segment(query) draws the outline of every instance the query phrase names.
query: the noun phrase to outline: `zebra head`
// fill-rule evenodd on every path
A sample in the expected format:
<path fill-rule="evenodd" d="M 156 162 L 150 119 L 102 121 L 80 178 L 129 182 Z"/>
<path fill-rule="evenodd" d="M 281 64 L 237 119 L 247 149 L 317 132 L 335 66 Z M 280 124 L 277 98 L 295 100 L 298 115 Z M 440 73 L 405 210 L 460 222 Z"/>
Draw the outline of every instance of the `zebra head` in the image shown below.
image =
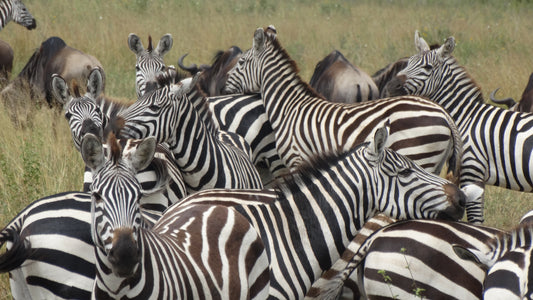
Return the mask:
<path fill-rule="evenodd" d="M 151 36 L 149 36 L 149 41 L 148 48 L 144 48 L 140 39 L 136 34 L 131 33 L 128 38 L 128 43 L 130 50 L 136 54 L 136 89 L 138 98 L 149 92 L 154 90 L 159 87 L 157 80 L 157 76 L 161 73 L 165 71 L 166 67 L 162 57 L 172 48 L 173 42 L 171 34 L 164 35 L 160 40 L 156 48 L 153 49 Z"/>
<path fill-rule="evenodd" d="M 135 176 L 138 171 L 146 168 L 153 158 L 156 147 L 155 138 L 148 138 L 137 144 L 136 148 L 123 150 L 121 145 L 111 134 L 107 141 L 109 152 L 108 157 L 105 157 L 104 148 L 99 138 L 91 134 L 87 134 L 82 140 L 81 151 L 82 157 L 86 164 L 93 172 L 93 180 L 90 190 L 92 200 L 91 207 L 91 233 L 96 248 L 96 252 L 105 257 L 104 263 L 117 277 L 128 277 L 134 274 L 139 265 L 141 257 L 141 249 L 139 239 L 139 232 L 143 224 L 139 202 L 142 195 L 141 186 Z"/>
<path fill-rule="evenodd" d="M 224 92 L 229 94 L 234 93 L 255 93 L 260 92 L 261 84 L 261 78 L 260 73 L 265 62 L 265 60 L 269 55 L 273 47 L 269 46 L 276 40 L 276 29 L 271 25 L 265 29 L 259 28 L 254 32 L 253 47 L 243 53 L 233 68 L 229 71 L 224 90 Z"/>
<path fill-rule="evenodd" d="M 529 223 L 525 223 L 520 225 L 509 232 L 498 236 L 487 241 L 488 251 L 486 252 L 475 249 L 470 249 L 457 245 L 453 245 L 453 249 L 460 259 L 472 261 L 487 271 L 483 287 L 483 299 L 531 299 L 533 295 L 533 271 L 531 267 L 533 255 L 533 224 Z"/>
<path fill-rule="evenodd" d="M 180 82 L 176 84 L 166 85 L 141 98 L 130 106 L 124 111 L 120 113 L 120 117 L 125 120 L 124 126 L 120 134 L 125 137 L 139 139 L 150 136 L 154 136 L 159 143 L 166 142 L 172 145 L 175 144 L 179 130 L 179 126 L 178 122 L 186 118 L 181 112 L 185 110 L 184 106 L 191 105 L 189 99 L 185 99 L 188 89 L 195 84 L 187 85 Z"/>
<path fill-rule="evenodd" d="M 11 20 L 25 27 L 29 30 L 36 29 L 36 21 L 23 3 L 19 0 L 7 0 L 5 1 L 0 1 L 0 30 Z"/>
<path fill-rule="evenodd" d="M 439 91 L 439 87 L 446 85 L 445 79 L 450 78 L 449 74 L 453 70 L 449 67 L 457 62 L 452 55 L 455 45 L 455 41 L 453 37 L 449 37 L 442 46 L 432 50 L 425 40 L 419 34 L 417 30 L 415 33 L 415 43 L 418 53 L 409 58 L 407 66 L 396 75 L 401 84 L 408 94 L 424 96 L 431 98 Z"/>
<path fill-rule="evenodd" d="M 52 74 L 52 91 L 57 101 L 63 104 L 66 118 L 69 124 L 74 144 L 77 150 L 80 151 L 81 141 L 84 136 L 89 133 L 93 134 L 99 138 L 103 138 L 105 128 L 107 123 L 107 119 L 101 111 L 99 105 L 97 105 L 96 100 L 103 90 L 104 86 L 104 76 L 101 69 L 97 67 L 93 69 L 89 75 L 87 85 L 87 91 L 85 95 L 80 95 L 78 86 L 74 83 L 74 98 L 70 93 L 66 81 L 60 75 Z"/>
<path fill-rule="evenodd" d="M 453 184 L 447 180 L 426 171 L 408 158 L 384 147 L 388 136 L 388 125 L 377 129 L 373 141 L 367 146 L 363 155 L 372 172 L 370 176 L 374 177 L 374 190 L 379 211 L 397 219 L 418 219 L 422 218 L 458 220 L 462 218 L 465 210 L 465 195 Z"/>

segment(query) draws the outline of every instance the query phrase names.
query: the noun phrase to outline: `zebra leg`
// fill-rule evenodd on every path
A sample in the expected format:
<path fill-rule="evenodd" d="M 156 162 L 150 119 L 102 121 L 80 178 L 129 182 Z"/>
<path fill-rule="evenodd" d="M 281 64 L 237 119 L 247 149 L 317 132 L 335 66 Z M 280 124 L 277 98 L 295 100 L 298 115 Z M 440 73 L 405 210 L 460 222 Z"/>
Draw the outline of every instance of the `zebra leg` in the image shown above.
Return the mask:
<path fill-rule="evenodd" d="M 470 184 L 462 186 L 461 188 L 464 193 L 466 197 L 466 205 L 467 219 L 469 223 L 476 224 L 480 224 L 484 222 L 484 184 L 481 183 L 480 185 L 474 184 Z"/>

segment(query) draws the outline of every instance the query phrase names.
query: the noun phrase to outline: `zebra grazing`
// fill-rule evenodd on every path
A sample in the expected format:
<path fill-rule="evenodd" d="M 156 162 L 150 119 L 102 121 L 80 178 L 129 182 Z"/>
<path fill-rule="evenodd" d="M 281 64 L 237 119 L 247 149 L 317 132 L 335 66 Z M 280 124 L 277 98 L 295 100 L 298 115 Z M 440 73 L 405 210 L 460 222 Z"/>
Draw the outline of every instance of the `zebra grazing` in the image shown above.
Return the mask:
<path fill-rule="evenodd" d="M 158 43 L 157 47 L 153 49 L 151 36 L 149 36 L 148 47 L 145 49 L 139 37 L 135 33 L 130 33 L 128 37 L 128 45 L 130 49 L 136 56 L 136 63 L 135 67 L 136 73 L 136 90 L 138 99 L 146 93 L 150 92 L 160 87 L 157 83 L 156 79 L 158 75 L 166 70 L 166 67 L 163 60 L 164 55 L 172 48 L 173 42 L 171 34 L 165 34 Z"/>
<path fill-rule="evenodd" d="M 483 285 L 483 299 L 487 300 L 510 299 L 533 299 L 533 288 L 532 284 L 533 280 L 532 260 L 533 250 L 533 224 L 529 223 L 517 227 L 508 234 L 502 234 L 495 237 L 487 242 L 489 248 L 488 252 L 476 249 L 469 249 L 461 245 L 456 245 L 454 248 L 458 256 L 466 260 L 471 260 L 479 264 L 488 269 Z"/>
<path fill-rule="evenodd" d="M 18 24 L 25 27 L 29 30 L 36 29 L 36 21 L 21 0 L 0 0 L 0 31 L 12 20 Z"/>
<path fill-rule="evenodd" d="M 463 193 L 448 181 L 425 171 L 411 161 L 384 147 L 387 136 L 387 128 L 377 130 L 374 141 L 358 146 L 350 152 L 316 159 L 306 168 L 286 178 L 273 190 L 229 190 L 221 189 L 201 191 L 184 199 L 180 204 L 171 206 L 152 228 L 143 227 L 139 213 L 138 196 L 140 188 L 131 172 L 120 160 L 102 164 L 102 150 L 97 138 L 81 148 L 85 162 L 95 162 L 91 167 L 96 170 L 92 186 L 93 204 L 92 232 L 97 260 L 97 274 L 93 298 L 153 299 L 158 298 L 213 298 L 232 299 L 277 297 L 289 299 L 302 298 L 313 281 L 336 260 L 364 222 L 379 211 L 398 218 L 461 218 L 464 212 Z"/>
<path fill-rule="evenodd" d="M 419 52 L 411 57 L 406 68 L 397 74 L 404 89 L 410 94 L 428 97 L 445 108 L 454 119 L 462 135 L 464 147 L 460 184 L 467 195 L 467 214 L 469 222 L 483 222 L 483 209 L 484 187 L 487 184 L 520 191 L 533 192 L 533 174 L 531 167 L 533 156 L 532 146 L 533 128 L 533 114 L 513 112 L 485 103 L 480 89 L 471 77 L 452 55 L 456 42 L 452 36 L 439 48 L 431 51 L 424 39 L 420 37 L 417 30 L 415 34 L 415 44 Z"/>
<path fill-rule="evenodd" d="M 111 131 L 108 127 L 109 119 L 125 107 L 114 105 L 112 101 L 108 101 L 102 96 L 104 75 L 102 69 L 94 68 L 89 75 L 87 85 L 87 93 L 83 96 L 79 94 L 79 89 L 75 84 L 72 96 L 66 82 L 61 76 L 54 74 L 52 81 L 52 92 L 59 103 L 63 104 L 66 118 L 69 124 L 74 144 L 77 150 L 80 151 L 81 140 L 86 134 L 91 133 L 104 140 L 107 135 L 104 131 Z M 188 194 L 180 171 L 175 164 L 173 155 L 165 145 L 159 144 L 156 150 L 156 158 L 148 167 L 137 174 L 138 179 L 142 184 L 144 194 L 152 194 L 154 189 L 160 188 L 160 181 L 167 181 L 164 192 L 165 198 L 159 198 L 143 199 L 145 209 L 149 207 L 153 210 L 162 212 L 171 204 L 177 202 Z M 92 181 L 92 175 L 90 169 L 85 169 L 83 191 L 87 192 Z M 124 149 L 135 149 L 140 141 L 128 140 L 122 140 Z M 104 114 L 102 110 L 106 111 L 110 115 Z"/>
<path fill-rule="evenodd" d="M 251 155 L 249 146 L 243 138 L 235 134 L 220 131 L 215 134 L 208 130 L 190 101 L 188 100 L 185 89 L 182 84 L 167 85 L 143 97 L 118 115 L 124 120 L 124 127 L 120 133 L 125 137 L 141 139 L 150 136 L 156 136 L 158 141 L 168 143 L 170 149 L 174 155 L 178 166 L 181 171 L 189 192 L 193 192 L 208 188 L 263 188 L 261 179 L 251 160 Z"/>
<path fill-rule="evenodd" d="M 374 128 L 390 122 L 391 134 L 387 146 L 409 157 L 427 170 L 439 174 L 446 161 L 457 176 L 462 146 L 460 138 L 453 121 L 445 110 L 428 100 L 413 96 L 384 99 L 349 105 L 349 104 L 332 103 L 322 98 L 299 77 L 295 64 L 280 44 L 276 36 L 270 33 L 274 29 L 270 27 L 265 30 L 261 28 L 256 30 L 252 49 L 243 54 L 228 76 L 225 92 L 234 93 L 261 92 L 266 112 L 275 134 L 278 153 L 287 167 L 293 169 L 317 154 L 332 151 L 345 151 L 370 138 Z"/>
<path fill-rule="evenodd" d="M 396 222 L 384 227 L 372 227 L 364 234 L 365 240 L 357 237 L 353 240 L 365 241 L 357 244 L 358 248 L 349 254 L 342 265 L 329 276 L 321 278 L 322 282 L 317 282 L 310 299 L 325 299 L 324 296 L 336 295 L 348 275 L 355 281 L 362 299 L 413 299 L 417 298 L 438 299 L 481 299 L 486 270 L 477 263 L 460 259 L 455 253 L 459 247 L 480 251 L 484 253 L 490 249 L 486 241 L 506 233 L 502 230 L 461 222 L 454 222 L 442 220 L 410 220 Z M 393 222 L 385 220 L 380 223 L 385 224 Z"/>

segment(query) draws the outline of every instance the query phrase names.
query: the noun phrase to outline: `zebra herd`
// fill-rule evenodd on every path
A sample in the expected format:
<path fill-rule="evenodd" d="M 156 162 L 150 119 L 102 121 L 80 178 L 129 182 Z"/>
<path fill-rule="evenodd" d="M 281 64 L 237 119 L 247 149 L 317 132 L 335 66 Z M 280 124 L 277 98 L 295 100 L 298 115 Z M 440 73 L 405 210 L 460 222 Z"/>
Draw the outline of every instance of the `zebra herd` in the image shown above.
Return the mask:
<path fill-rule="evenodd" d="M 434 299 L 520 299 L 533 297 L 528 280 L 532 245 L 530 216 L 524 216 L 523 224 L 509 232 L 482 225 L 484 184 L 490 184 L 522 191 L 533 191 L 528 152 L 531 115 L 503 110 L 484 103 L 479 88 L 451 54 L 456 44 L 452 37 L 434 50 L 415 32 L 416 53 L 388 84 L 375 82 L 392 97 L 352 104 L 330 102 L 300 77 L 295 63 L 281 44 L 274 25 L 255 30 L 251 49 L 241 52 L 232 47 L 229 56 L 220 55 L 211 67 L 200 67 L 189 77 L 164 64 L 163 56 L 172 49 L 172 35 L 164 35 L 153 49 L 151 37 L 145 49 L 137 35 L 130 33 L 127 44 L 136 57 L 136 101 L 131 104 L 120 103 L 103 93 L 106 78 L 102 68 L 92 68 L 85 86 L 71 85 L 57 73 L 51 77 L 51 91 L 57 101 L 62 104 L 75 146 L 86 165 L 82 192 L 65 192 L 40 198 L 26 207 L 0 231 L 0 243 L 7 245 L 0 258 L 0 272 L 9 272 L 12 296 L 16 299 L 304 299 L 376 299 L 422 297 Z M 0 7 L 16 7 L 18 0 L 3 0 Z M 9 19 L 2 9 L 1 29 Z M 469 223 L 460 222 L 466 210 Z M 439 177 L 444 169 L 450 180 Z"/>

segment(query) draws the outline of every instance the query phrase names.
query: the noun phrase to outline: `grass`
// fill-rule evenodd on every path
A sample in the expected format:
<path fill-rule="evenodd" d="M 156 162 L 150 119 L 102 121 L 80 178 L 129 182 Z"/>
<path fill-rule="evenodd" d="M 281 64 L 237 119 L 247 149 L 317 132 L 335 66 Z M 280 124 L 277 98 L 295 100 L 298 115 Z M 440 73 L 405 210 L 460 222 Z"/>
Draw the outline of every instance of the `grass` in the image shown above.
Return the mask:
<path fill-rule="evenodd" d="M 417 28 L 429 43 L 442 42 L 452 34 L 457 40 L 455 55 L 481 87 L 485 96 L 497 87 L 501 87 L 498 95 L 519 99 L 532 70 L 533 60 L 530 49 L 533 44 L 533 18 L 533 5 L 527 1 L 509 1 L 489 0 L 469 1 L 403 0 L 321 1 L 299 0 L 278 1 L 270 0 L 227 0 L 223 1 L 189 0 L 174 1 L 164 0 L 94 0 L 90 1 L 72 0 L 40 1 L 36 0 L 23 1 L 37 20 L 37 29 L 29 31 L 13 23 L 8 24 L 0 33 L 0 38 L 10 44 L 15 52 L 14 75 L 18 74 L 33 52 L 48 37 L 59 36 L 69 45 L 96 57 L 101 61 L 106 73 L 106 95 L 134 100 L 134 55 L 127 46 L 127 35 L 132 32 L 140 36 L 146 48 L 148 35 L 152 35 L 155 42 L 166 33 L 172 33 L 175 45 L 165 58 L 166 63 L 176 65 L 180 56 L 189 52 L 186 63 L 209 63 L 216 51 L 236 45 L 243 49 L 251 48 L 253 32 L 256 28 L 274 24 L 278 31 L 278 38 L 299 66 L 302 79 L 309 80 L 317 62 L 334 49 L 338 49 L 353 63 L 370 74 L 398 58 L 414 54 L 414 32 Z M 67 124 L 61 113 L 32 102 L 23 97 L 16 105 L 19 111 L 14 117 L 5 106 L 0 107 L 0 224 L 5 224 L 25 206 L 37 198 L 69 190 L 79 190 L 82 184 L 83 164 L 72 143 Z M 488 186 L 486 193 L 486 224 L 507 229 L 516 224 L 522 214 L 533 208 L 532 195 Z M 5 274 L 0 285 L 0 299 L 11 298 Z M 18 123 L 11 122 L 15 116 Z"/>

